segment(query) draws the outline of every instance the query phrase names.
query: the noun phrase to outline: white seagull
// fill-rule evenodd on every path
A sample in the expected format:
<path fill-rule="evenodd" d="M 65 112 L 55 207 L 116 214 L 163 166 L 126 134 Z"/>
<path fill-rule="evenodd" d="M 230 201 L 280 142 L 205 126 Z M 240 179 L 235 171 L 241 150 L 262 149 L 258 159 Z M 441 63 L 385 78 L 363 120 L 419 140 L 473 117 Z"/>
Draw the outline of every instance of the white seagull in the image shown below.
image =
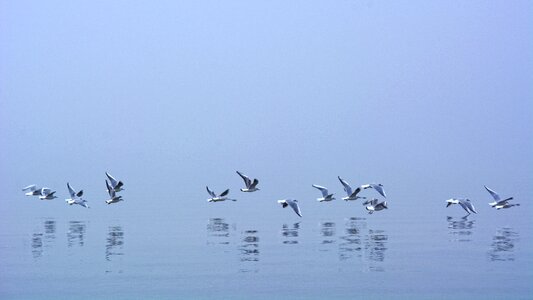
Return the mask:
<path fill-rule="evenodd" d="M 477 214 L 473 205 L 470 201 L 469 199 L 458 198 L 454 198 L 446 200 L 447 204 L 446 208 L 453 204 L 459 204 L 468 214 L 472 213 L 472 212 Z"/>
<path fill-rule="evenodd" d="M 219 195 L 217 195 L 212 191 L 210 190 L 208 186 L 206 186 L 206 189 L 211 198 L 207 199 L 208 202 L 214 202 L 223 201 L 227 200 L 236 201 L 236 199 L 230 199 L 227 197 L 226 197 L 229 193 L 230 190 L 228 189 L 223 192 Z"/>
<path fill-rule="evenodd" d="M 108 205 L 113 203 L 117 203 L 118 202 L 123 201 L 122 196 L 117 196 L 116 193 L 115 189 L 112 188 L 112 187 L 107 180 L 105 180 L 106 184 L 107 191 L 110 197 L 111 198 L 105 201 Z"/>
<path fill-rule="evenodd" d="M 386 201 L 378 202 L 378 199 L 371 199 L 373 200 L 366 201 L 362 204 L 367 205 L 365 210 L 367 210 L 369 214 L 371 214 L 375 211 L 379 211 L 384 209 L 388 209 Z"/>
<path fill-rule="evenodd" d="M 55 196 L 56 191 L 52 191 L 51 189 L 44 187 L 40 190 L 40 194 L 39 199 L 44 200 L 51 200 L 57 198 L 57 196 Z"/>
<path fill-rule="evenodd" d="M 347 197 L 343 197 L 342 200 L 348 201 L 349 200 L 356 200 L 360 198 L 362 199 L 366 199 L 366 197 L 361 197 L 357 196 L 360 191 L 361 193 L 362 187 L 358 187 L 354 190 L 352 190 L 351 186 L 344 180 L 339 176 L 338 177 L 338 178 L 341 183 L 344 187 L 345 192 L 347 193 Z"/>
<path fill-rule="evenodd" d="M 278 200 L 277 202 L 281 204 L 283 208 L 288 207 L 286 206 L 291 206 L 291 207 L 295 212 L 298 216 L 302 217 L 300 209 L 297 203 L 299 201 L 295 200 L 289 199 L 284 199 L 282 200 Z"/>
<path fill-rule="evenodd" d="M 29 192 L 26 192 L 25 195 L 28 196 L 36 196 L 41 195 L 41 189 L 39 189 L 35 186 L 37 185 L 30 185 L 23 188 L 22 191 L 28 191 L 29 189 Z"/>
<path fill-rule="evenodd" d="M 244 180 L 245 186 L 247 188 L 239 189 L 243 192 L 253 192 L 259 190 L 261 190 L 260 189 L 256 187 L 258 183 L 258 179 L 254 179 L 252 182 L 249 177 L 245 175 L 238 171 L 235 172 Z"/>
<path fill-rule="evenodd" d="M 123 187 L 123 183 L 122 181 L 118 181 L 108 173 L 106 171 L 105 173 L 106 175 L 109 180 L 110 184 L 110 185 L 115 191 L 116 192 L 122 191 L 123 190 L 122 185 Z"/>
<path fill-rule="evenodd" d="M 70 205 L 77 204 L 84 207 L 89 208 L 87 201 L 81 198 L 83 194 L 83 190 L 81 190 L 78 192 L 77 192 L 71 187 L 69 183 L 67 183 L 67 185 L 71 199 L 65 199 L 66 202 Z"/>
<path fill-rule="evenodd" d="M 323 197 L 321 198 L 317 198 L 317 201 L 321 202 L 326 201 L 331 201 L 335 199 L 333 196 L 335 194 L 329 194 L 328 189 L 325 187 L 313 184 L 312 186 L 316 188 L 321 191 Z"/>
<path fill-rule="evenodd" d="M 365 189 L 372 188 L 379 192 L 382 196 L 386 198 L 386 196 L 385 192 L 383 188 L 383 185 L 381 184 L 369 183 L 371 184 L 366 184 L 361 186 L 361 188 Z"/>
<path fill-rule="evenodd" d="M 514 206 L 518 206 L 521 204 L 510 204 L 507 202 L 513 199 L 513 197 L 510 197 L 506 199 L 502 200 L 501 199 L 498 193 L 497 193 L 486 186 L 484 186 L 487 191 L 491 194 L 494 199 L 494 202 L 489 203 L 490 206 L 496 208 L 496 209 L 509 208 Z"/>

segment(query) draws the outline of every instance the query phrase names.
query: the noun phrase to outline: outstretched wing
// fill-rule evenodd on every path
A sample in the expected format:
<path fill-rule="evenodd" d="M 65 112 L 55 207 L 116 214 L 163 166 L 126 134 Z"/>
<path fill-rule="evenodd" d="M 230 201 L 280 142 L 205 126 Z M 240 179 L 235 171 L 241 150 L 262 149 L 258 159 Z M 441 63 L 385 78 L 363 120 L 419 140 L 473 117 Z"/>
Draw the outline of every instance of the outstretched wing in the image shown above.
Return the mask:
<path fill-rule="evenodd" d="M 361 187 L 356 188 L 354 191 L 352 191 L 354 192 L 348 195 L 350 198 L 354 198 L 357 197 L 357 194 L 362 191 Z"/>
<path fill-rule="evenodd" d="M 30 185 L 25 187 L 21 190 L 24 191 L 28 190 L 32 191 L 35 191 L 36 189 L 36 185 Z"/>
<path fill-rule="evenodd" d="M 382 196 L 386 198 L 386 195 L 384 190 L 382 186 L 378 184 L 370 184 L 370 186 L 380 193 Z"/>
<path fill-rule="evenodd" d="M 459 203 L 467 212 L 472 212 L 477 214 L 477 212 L 474 207 L 472 203 L 467 199 L 461 199 L 460 198 Z"/>
<path fill-rule="evenodd" d="M 216 198 L 216 194 L 212 191 L 210 190 L 208 186 L 206 186 L 206 189 L 209 194 L 211 197 Z"/>
<path fill-rule="evenodd" d="M 105 173 L 109 180 L 111 184 L 111 185 L 113 188 L 117 186 L 118 182 L 114 177 L 112 177 L 109 173 L 105 172 Z"/>
<path fill-rule="evenodd" d="M 249 188 L 252 189 L 256 188 L 256 187 L 258 183 L 258 179 L 254 179 L 252 183 L 250 184 Z"/>
<path fill-rule="evenodd" d="M 41 192 L 41 195 L 45 197 L 51 194 L 52 192 L 53 191 L 49 188 L 42 188 L 40 194 Z"/>
<path fill-rule="evenodd" d="M 220 194 L 220 197 L 224 197 L 224 196 L 228 195 L 230 190 L 228 189 L 226 190 Z"/>
<path fill-rule="evenodd" d="M 250 188 L 251 182 L 250 178 L 247 176 L 238 171 L 235 172 L 244 180 L 244 182 L 246 187 L 249 188 Z"/>
<path fill-rule="evenodd" d="M 114 198 L 116 194 L 114 189 L 112 188 L 107 180 L 105 180 L 106 184 L 106 186 L 108 193 L 112 199 L 113 198 Z"/>
<path fill-rule="evenodd" d="M 350 196 L 352 193 L 352 189 L 348 183 L 339 176 L 338 177 L 338 178 L 341 183 L 344 187 L 344 189 L 348 196 Z"/>
<path fill-rule="evenodd" d="M 74 189 L 71 187 L 69 183 L 67 183 L 67 185 L 71 199 L 74 199 L 76 197 L 76 193 Z"/>
<path fill-rule="evenodd" d="M 500 201 L 501 198 L 500 197 L 497 193 L 486 186 L 484 186 L 485 188 L 491 195 L 494 199 L 496 201 Z"/>
<path fill-rule="evenodd" d="M 292 200 L 289 200 L 287 201 L 288 203 L 298 216 L 302 217 L 300 209 L 296 201 Z"/>
<path fill-rule="evenodd" d="M 322 186 L 317 185 L 313 184 L 312 186 L 316 188 L 321 191 L 321 192 L 323 196 L 324 197 L 328 196 L 329 192 L 328 194 L 328 189 Z"/>

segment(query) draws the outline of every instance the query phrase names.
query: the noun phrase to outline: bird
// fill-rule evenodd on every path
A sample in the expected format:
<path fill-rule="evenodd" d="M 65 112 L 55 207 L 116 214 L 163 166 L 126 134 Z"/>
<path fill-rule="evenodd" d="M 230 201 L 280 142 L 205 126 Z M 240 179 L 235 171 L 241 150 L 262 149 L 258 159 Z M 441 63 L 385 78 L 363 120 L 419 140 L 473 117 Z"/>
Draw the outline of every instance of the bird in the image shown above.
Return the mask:
<path fill-rule="evenodd" d="M 367 210 L 369 214 L 371 214 L 375 211 L 379 211 L 384 209 L 388 209 L 386 201 L 378 202 L 379 200 L 374 198 L 374 199 L 366 201 L 362 204 L 367 205 L 365 210 Z"/>
<path fill-rule="evenodd" d="M 383 185 L 381 184 L 369 183 L 371 184 L 366 184 L 361 186 L 361 188 L 365 189 L 372 188 L 379 192 L 385 199 L 386 197 L 386 196 L 385 192 L 383 188 Z"/>
<path fill-rule="evenodd" d="M 123 189 L 123 183 L 122 181 L 118 181 L 112 176 L 107 172 L 105 172 L 106 175 L 109 180 L 110 184 L 110 185 L 115 191 L 116 192 L 122 191 Z"/>
<path fill-rule="evenodd" d="M 502 200 L 501 199 L 498 193 L 497 193 L 486 186 L 484 186 L 485 188 L 491 195 L 494 199 L 494 202 L 489 203 L 490 206 L 497 209 L 498 210 L 504 208 L 509 208 L 515 206 L 520 206 L 520 204 L 509 204 L 508 201 L 513 200 L 513 196 L 506 199 Z"/>
<path fill-rule="evenodd" d="M 56 191 L 52 191 L 51 189 L 44 187 L 40 190 L 40 192 L 39 199 L 44 200 L 51 200 L 57 198 L 57 196 L 55 196 Z"/>
<path fill-rule="evenodd" d="M 29 189 L 29 192 L 26 192 L 25 195 L 28 196 L 37 196 L 41 195 L 41 189 L 39 189 L 35 186 L 37 185 L 31 184 L 33 185 L 29 185 L 23 188 L 22 191 L 28 191 Z"/>
<path fill-rule="evenodd" d="M 356 200 L 360 198 L 362 199 L 366 199 L 366 197 L 361 197 L 357 196 L 360 191 L 361 193 L 362 187 L 359 187 L 354 190 L 352 190 L 351 186 L 344 180 L 339 176 L 338 177 L 338 178 L 341 183 L 344 187 L 345 192 L 347 193 L 347 197 L 343 197 L 342 199 L 346 201 L 351 200 Z"/>
<path fill-rule="evenodd" d="M 331 201 L 335 199 L 333 196 L 335 194 L 329 194 L 328 189 L 325 187 L 313 184 L 312 186 L 316 188 L 321 191 L 323 197 L 321 198 L 317 198 L 317 201 L 321 202 L 326 201 Z"/>
<path fill-rule="evenodd" d="M 71 198 L 69 199 L 65 199 L 66 202 L 70 205 L 77 204 L 84 207 L 89 208 L 87 201 L 81 198 L 83 194 L 83 190 L 81 190 L 78 192 L 77 192 L 71 187 L 69 183 L 67 183 L 67 187 Z"/>
<path fill-rule="evenodd" d="M 256 187 L 258 183 L 258 179 L 254 179 L 253 181 L 247 176 L 238 171 L 235 172 L 243 179 L 245 184 L 245 188 L 239 189 L 243 192 L 254 192 L 261 189 Z"/>
<path fill-rule="evenodd" d="M 302 217 L 302 215 L 299 207 L 297 203 L 298 201 L 299 200 L 288 199 L 285 199 L 281 200 L 276 201 L 281 204 L 283 208 L 290 206 L 299 217 Z"/>
<path fill-rule="evenodd" d="M 446 200 L 447 204 L 446 208 L 453 204 L 459 204 L 468 214 L 469 215 L 472 213 L 477 213 L 473 205 L 470 201 L 469 199 L 464 198 L 453 198 Z"/>
<path fill-rule="evenodd" d="M 216 195 L 212 190 L 211 191 L 207 185 L 206 188 L 206 189 L 211 198 L 207 199 L 208 202 L 214 202 L 223 201 L 227 200 L 236 201 L 236 199 L 230 199 L 227 197 L 226 197 L 229 193 L 229 191 L 231 190 L 227 189 L 219 195 Z"/>
<path fill-rule="evenodd" d="M 105 201 L 108 205 L 113 203 L 117 203 L 118 202 L 123 201 L 122 196 L 117 196 L 116 194 L 116 190 L 112 188 L 112 187 L 107 180 L 105 180 L 106 184 L 107 191 L 110 197 L 111 198 Z"/>

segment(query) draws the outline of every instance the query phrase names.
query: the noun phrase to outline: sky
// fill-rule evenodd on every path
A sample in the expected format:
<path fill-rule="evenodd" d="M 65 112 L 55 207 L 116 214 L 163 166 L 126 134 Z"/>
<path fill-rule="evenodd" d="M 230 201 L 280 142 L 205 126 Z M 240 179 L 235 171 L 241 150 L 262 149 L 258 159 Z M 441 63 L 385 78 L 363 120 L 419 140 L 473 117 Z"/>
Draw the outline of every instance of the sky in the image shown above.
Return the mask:
<path fill-rule="evenodd" d="M 108 171 L 129 186 L 130 198 L 143 197 L 158 199 L 186 197 L 206 201 L 205 184 L 219 192 L 229 187 L 235 194 L 242 183 L 235 170 L 260 179 L 261 198 L 274 200 L 286 197 L 318 198 L 319 194 L 310 184 L 322 184 L 340 194 L 339 175 L 354 185 L 381 181 L 393 198 L 439 202 L 455 196 L 486 197 L 483 184 L 526 201 L 532 198 L 533 35 L 533 4 L 529 1 L 140 1 L 0 1 L 0 187 L 4 194 L 0 199 L 0 209 L 5 214 L 18 207 L 20 188 L 30 184 L 45 185 L 58 190 L 60 201 L 67 196 L 65 182 L 105 199 L 104 172 Z"/>

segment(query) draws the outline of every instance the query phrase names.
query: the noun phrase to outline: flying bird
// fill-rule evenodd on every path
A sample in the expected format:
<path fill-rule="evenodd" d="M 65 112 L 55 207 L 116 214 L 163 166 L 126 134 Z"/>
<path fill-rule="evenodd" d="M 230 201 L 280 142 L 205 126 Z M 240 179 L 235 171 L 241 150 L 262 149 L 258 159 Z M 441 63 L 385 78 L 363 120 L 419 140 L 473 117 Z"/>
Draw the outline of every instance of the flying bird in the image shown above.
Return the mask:
<path fill-rule="evenodd" d="M 236 199 L 230 199 L 227 197 L 226 197 L 229 193 L 229 191 L 231 190 L 227 189 L 219 195 L 215 195 L 217 194 L 211 190 L 210 190 L 208 186 L 206 186 L 206 189 L 211 198 L 207 199 L 208 202 L 214 202 L 223 201 L 227 200 L 236 201 Z"/>
<path fill-rule="evenodd" d="M 366 199 L 366 197 L 361 197 L 357 196 L 362 189 L 362 187 L 358 187 L 354 190 L 352 190 L 351 186 L 343 179 L 339 176 L 338 177 L 338 178 L 341 183 L 344 187 L 345 192 L 347 193 L 347 197 L 343 197 L 342 200 L 348 201 L 349 200 Z"/>
<path fill-rule="evenodd" d="M 515 206 L 519 206 L 521 204 L 511 204 L 507 202 L 514 199 L 511 197 L 502 200 L 499 195 L 499 194 L 492 190 L 486 186 L 484 186 L 486 190 L 490 193 L 494 200 L 493 202 L 489 203 L 490 206 L 497 209 L 508 208 Z"/>
<path fill-rule="evenodd" d="M 258 179 L 254 179 L 253 181 L 247 176 L 238 171 L 235 172 L 243 179 L 245 184 L 245 188 L 239 189 L 243 192 L 253 192 L 259 190 L 261 190 L 260 189 L 256 187 L 258 183 Z"/>
<path fill-rule="evenodd" d="M 362 204 L 367 205 L 365 210 L 367 210 L 369 214 L 371 214 L 375 211 L 379 211 L 384 209 L 388 209 L 386 201 L 378 202 L 380 200 L 376 199 L 371 199 L 373 200 L 366 201 Z"/>
<path fill-rule="evenodd" d="M 383 185 L 381 184 L 369 183 L 371 184 L 366 184 L 361 186 L 361 188 L 365 189 L 372 188 L 377 191 L 384 197 L 386 198 L 386 196 L 385 192 L 383 188 Z"/>
<path fill-rule="evenodd" d="M 35 186 L 37 185 L 28 185 L 21 190 L 24 191 L 30 191 L 25 193 L 26 196 L 37 196 L 41 195 L 41 189 L 39 189 Z"/>
<path fill-rule="evenodd" d="M 84 207 L 89 208 L 87 201 L 81 198 L 83 194 L 83 190 L 81 190 L 78 192 L 77 192 L 71 187 L 69 183 L 67 183 L 67 187 L 71 198 L 64 200 L 70 205 L 77 204 Z"/>
<path fill-rule="evenodd" d="M 278 200 L 277 202 L 281 204 L 283 208 L 290 206 L 298 216 L 302 217 L 300 209 L 297 203 L 299 201 L 297 200 L 288 199 L 284 199 L 282 200 Z"/>
<path fill-rule="evenodd" d="M 458 198 L 454 198 L 446 200 L 447 204 L 446 208 L 453 204 L 458 204 L 469 214 L 474 213 L 478 214 L 477 213 L 473 205 L 470 201 L 469 199 Z"/>
<path fill-rule="evenodd" d="M 51 200 L 57 198 L 57 196 L 55 196 L 56 191 L 52 191 L 51 189 L 44 187 L 40 190 L 40 192 L 39 199 L 44 200 Z"/>
<path fill-rule="evenodd" d="M 331 201 L 335 199 L 333 196 L 335 194 L 329 194 L 328 189 L 325 187 L 313 184 L 312 186 L 316 188 L 321 191 L 323 197 L 321 198 L 317 198 L 317 201 L 321 202 L 326 201 Z"/>
<path fill-rule="evenodd" d="M 116 192 L 122 191 L 123 189 L 123 183 L 122 181 L 118 181 L 112 176 L 109 173 L 105 172 L 106 175 L 109 180 L 110 184 L 110 185 L 115 191 Z"/>
<path fill-rule="evenodd" d="M 117 203 L 118 202 L 123 201 L 122 196 L 118 196 L 116 195 L 116 191 L 110 184 L 107 180 L 105 180 L 106 184 L 106 188 L 108 193 L 110 197 L 111 198 L 105 201 L 108 205 L 113 203 Z"/>

